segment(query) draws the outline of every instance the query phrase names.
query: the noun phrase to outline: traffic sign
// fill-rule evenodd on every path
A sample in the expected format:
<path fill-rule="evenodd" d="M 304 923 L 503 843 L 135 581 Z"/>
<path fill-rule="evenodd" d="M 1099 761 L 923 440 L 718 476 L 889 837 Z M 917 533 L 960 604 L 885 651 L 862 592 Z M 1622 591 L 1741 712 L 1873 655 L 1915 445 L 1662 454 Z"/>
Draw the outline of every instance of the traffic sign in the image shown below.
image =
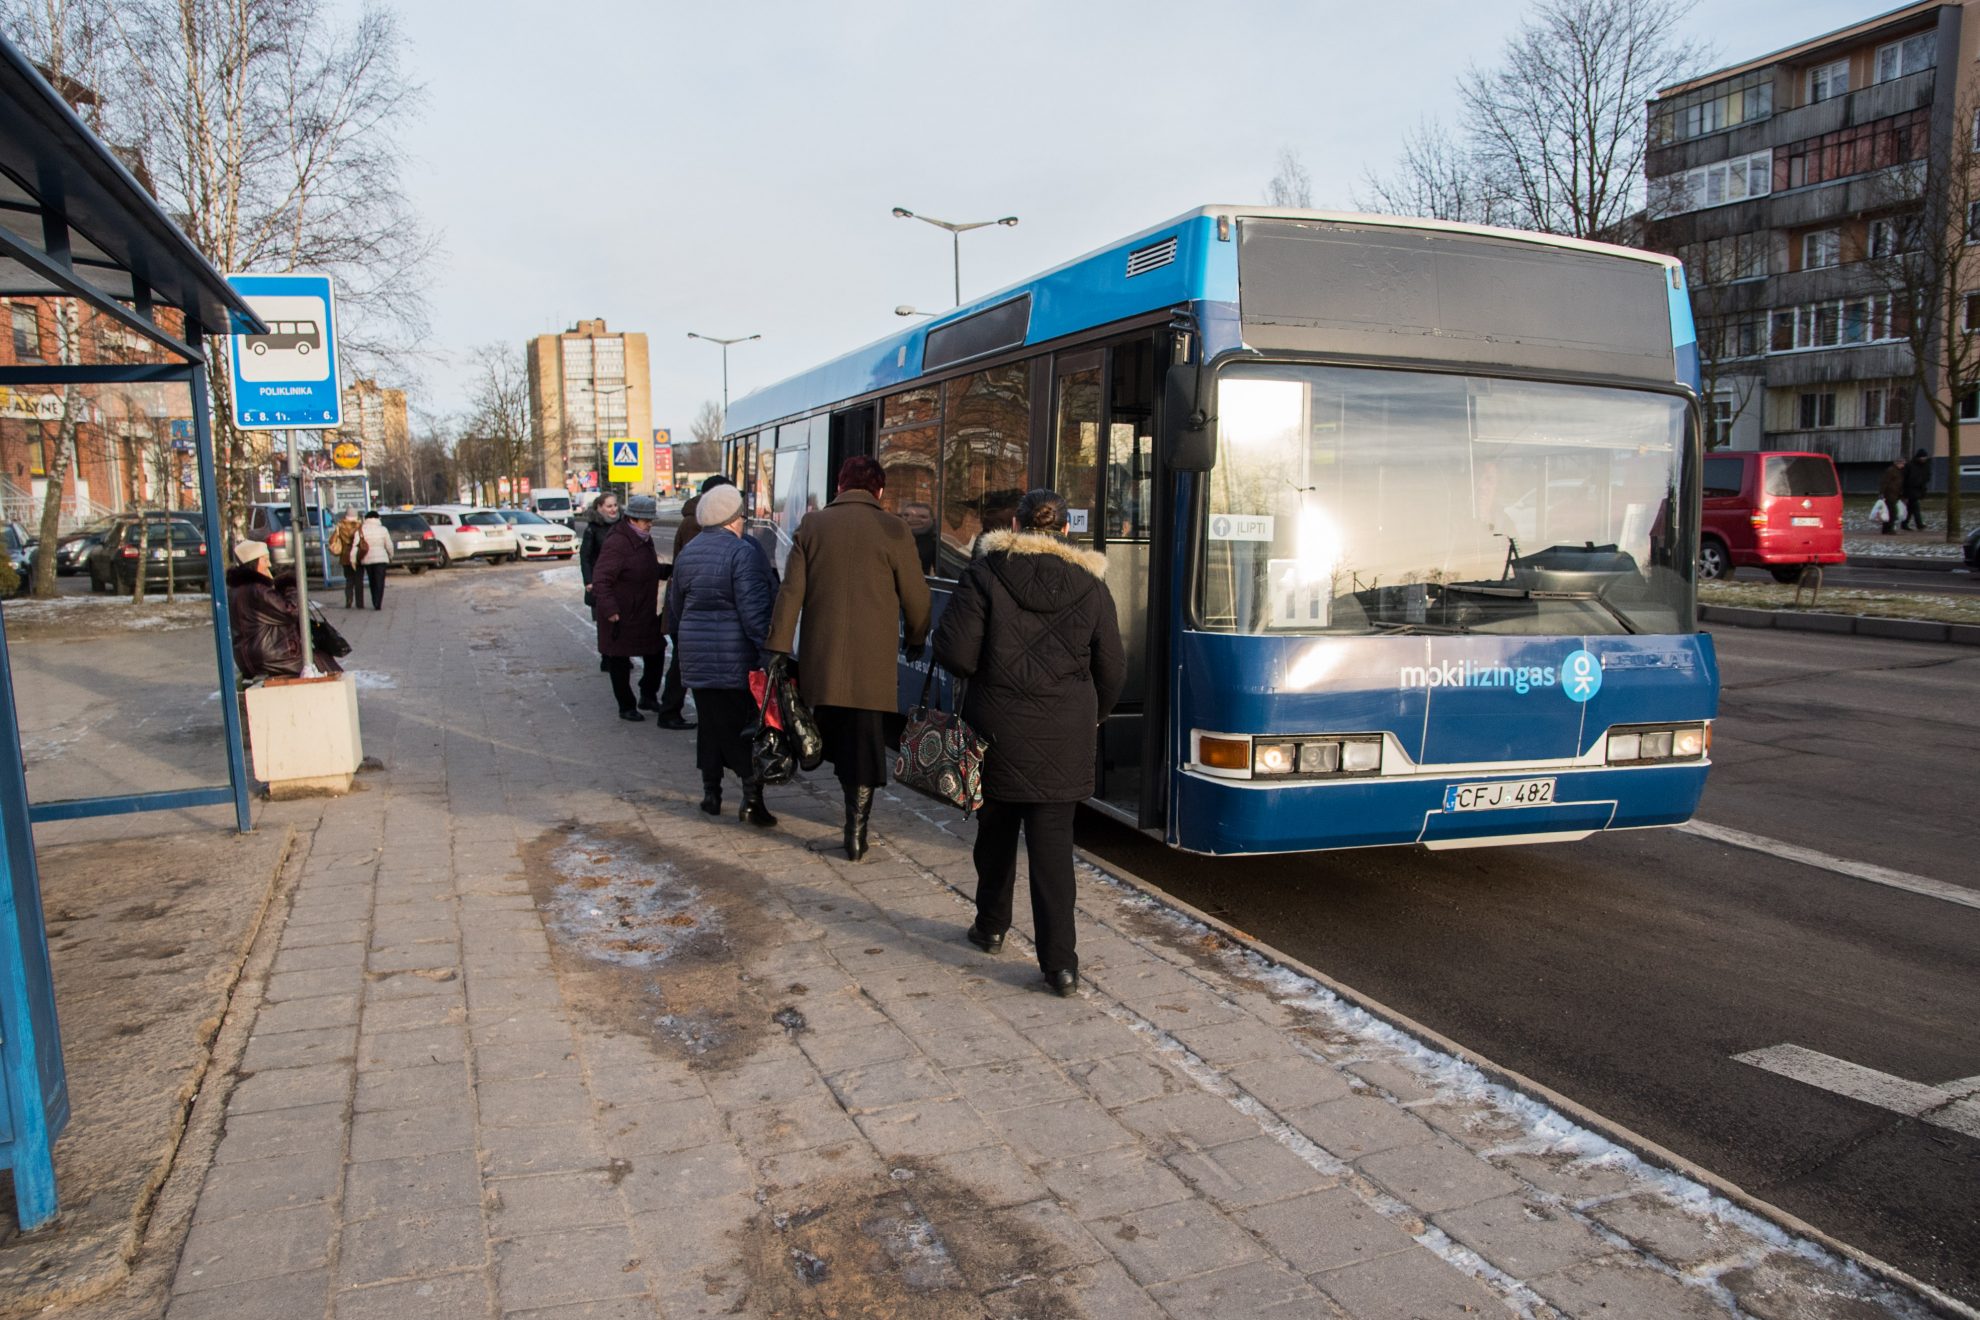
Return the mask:
<path fill-rule="evenodd" d="M 269 329 L 265 334 L 249 334 L 237 316 L 233 318 L 230 352 L 234 422 L 241 429 L 336 428 L 341 422 L 341 395 L 333 287 L 330 276 L 309 274 L 231 274 L 227 280 Z"/>
<path fill-rule="evenodd" d="M 646 446 L 640 437 L 616 437 L 606 440 L 609 449 L 607 480 L 613 483 L 638 483 L 645 479 L 646 472 L 645 455 Z"/>
<path fill-rule="evenodd" d="M 336 444 L 332 450 L 332 459 L 338 469 L 351 470 L 358 468 L 362 462 L 362 448 L 357 442 L 343 441 Z"/>

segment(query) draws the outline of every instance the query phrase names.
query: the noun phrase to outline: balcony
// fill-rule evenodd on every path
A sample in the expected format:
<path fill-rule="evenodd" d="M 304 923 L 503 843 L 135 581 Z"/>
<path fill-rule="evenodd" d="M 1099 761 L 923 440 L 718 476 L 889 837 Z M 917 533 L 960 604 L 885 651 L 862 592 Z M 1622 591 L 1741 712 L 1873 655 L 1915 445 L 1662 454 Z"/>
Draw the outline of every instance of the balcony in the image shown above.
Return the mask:
<path fill-rule="evenodd" d="M 1884 342 L 1857 346 L 1772 353 L 1766 359 L 1766 383 L 1771 389 L 1821 385 L 1828 386 L 1866 380 L 1906 379 L 1913 373 L 1909 345 L 1902 342 Z"/>
<path fill-rule="evenodd" d="M 1774 228 L 1793 229 L 1892 208 L 1917 202 L 1923 196 L 1924 170 L 1914 165 L 1897 167 L 1771 194 L 1767 201 L 1768 224 Z"/>
<path fill-rule="evenodd" d="M 1938 71 L 1929 69 L 1902 78 L 1891 80 L 1818 103 L 1776 113 L 1771 120 L 1767 143 L 1781 145 L 1872 122 L 1932 105 Z"/>
<path fill-rule="evenodd" d="M 1769 431 L 1765 433 L 1764 446 L 1769 449 L 1811 452 L 1829 454 L 1837 463 L 1886 463 L 1903 452 L 1905 441 L 1903 427 L 1883 427 L 1830 428 L 1813 430 Z"/>
<path fill-rule="evenodd" d="M 1774 276 L 1766 283 L 1765 300 L 1772 307 L 1785 308 L 1807 303 L 1880 294 L 1890 291 L 1884 272 L 1876 265 L 1858 262 L 1791 272 Z"/>

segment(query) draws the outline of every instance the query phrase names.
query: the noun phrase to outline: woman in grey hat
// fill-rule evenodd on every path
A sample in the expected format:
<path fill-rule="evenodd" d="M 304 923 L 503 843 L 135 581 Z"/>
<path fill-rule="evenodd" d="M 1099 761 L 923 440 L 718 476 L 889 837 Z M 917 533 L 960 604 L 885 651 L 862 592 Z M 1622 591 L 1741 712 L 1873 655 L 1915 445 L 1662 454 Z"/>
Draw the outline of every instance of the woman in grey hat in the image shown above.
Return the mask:
<path fill-rule="evenodd" d="M 659 621 L 659 567 L 651 536 L 651 526 L 658 510 L 651 496 L 635 496 L 627 502 L 624 516 L 610 527 L 593 569 L 592 582 L 598 640 L 622 720 L 642 722 L 641 709 L 658 710 L 657 694 L 663 673 L 665 644 Z M 636 705 L 630 679 L 632 659 L 638 657 L 643 663 Z"/>

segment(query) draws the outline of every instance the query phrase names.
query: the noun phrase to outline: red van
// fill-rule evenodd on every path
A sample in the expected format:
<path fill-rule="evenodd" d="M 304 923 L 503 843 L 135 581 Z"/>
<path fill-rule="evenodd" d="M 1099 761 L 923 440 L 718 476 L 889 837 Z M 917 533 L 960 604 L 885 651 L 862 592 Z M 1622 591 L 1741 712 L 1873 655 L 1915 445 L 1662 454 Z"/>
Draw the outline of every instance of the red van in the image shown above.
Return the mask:
<path fill-rule="evenodd" d="M 1698 568 L 1700 579 L 1730 579 L 1738 566 L 1768 568 L 1778 582 L 1794 582 L 1805 565 L 1843 563 L 1843 501 L 1837 472 L 1831 457 L 1817 453 L 1781 451 L 1714 451 L 1703 459 L 1703 511 Z"/>

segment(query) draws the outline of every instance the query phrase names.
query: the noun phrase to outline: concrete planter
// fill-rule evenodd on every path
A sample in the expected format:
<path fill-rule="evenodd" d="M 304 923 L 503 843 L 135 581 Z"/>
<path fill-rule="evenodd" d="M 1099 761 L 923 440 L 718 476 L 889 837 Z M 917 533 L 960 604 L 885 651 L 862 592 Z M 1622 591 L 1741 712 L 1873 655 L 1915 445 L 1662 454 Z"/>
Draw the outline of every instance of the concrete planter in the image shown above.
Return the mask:
<path fill-rule="evenodd" d="M 254 776 L 268 783 L 271 799 L 346 793 L 363 758 L 356 686 L 349 673 L 311 678 L 272 679 L 246 689 L 246 707 Z"/>

